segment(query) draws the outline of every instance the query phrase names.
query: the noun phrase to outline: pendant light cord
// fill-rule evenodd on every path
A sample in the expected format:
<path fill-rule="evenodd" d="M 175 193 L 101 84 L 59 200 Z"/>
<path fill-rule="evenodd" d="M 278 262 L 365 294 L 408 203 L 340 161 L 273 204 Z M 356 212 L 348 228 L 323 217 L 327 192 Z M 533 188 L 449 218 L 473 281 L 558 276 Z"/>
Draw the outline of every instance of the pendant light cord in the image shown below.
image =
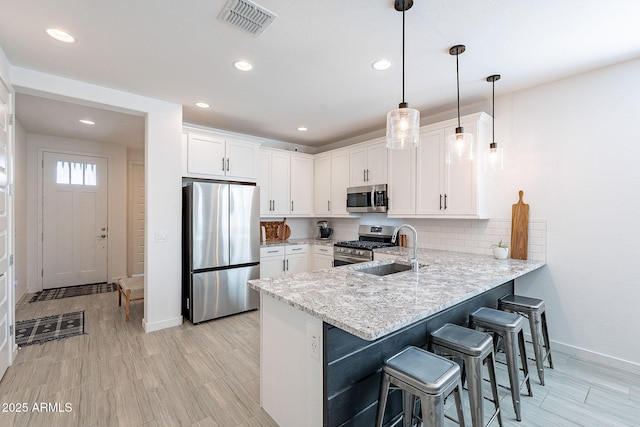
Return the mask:
<path fill-rule="evenodd" d="M 457 108 L 458 124 L 458 128 L 460 128 L 461 127 L 460 122 L 460 105 L 459 84 L 459 64 L 458 59 L 459 55 L 460 54 L 456 53 L 456 64 L 457 84 Z"/>
<path fill-rule="evenodd" d="M 495 78 L 492 82 L 492 142 L 495 143 Z"/>
<path fill-rule="evenodd" d="M 402 71 L 402 102 L 404 105 L 405 101 L 405 9 L 407 8 L 403 8 L 402 15 Z"/>

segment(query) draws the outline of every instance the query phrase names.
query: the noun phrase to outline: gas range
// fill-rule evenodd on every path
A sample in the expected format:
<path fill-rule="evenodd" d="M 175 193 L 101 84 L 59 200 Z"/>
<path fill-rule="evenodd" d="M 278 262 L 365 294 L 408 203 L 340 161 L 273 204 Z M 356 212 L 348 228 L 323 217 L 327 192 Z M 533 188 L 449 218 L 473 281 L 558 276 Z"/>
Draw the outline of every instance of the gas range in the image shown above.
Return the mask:
<path fill-rule="evenodd" d="M 392 236 L 395 227 L 391 226 L 382 226 L 360 225 L 358 230 L 359 240 L 345 241 L 338 242 L 334 244 L 334 266 L 346 265 L 361 262 L 373 261 L 373 250 L 379 248 L 397 246 L 391 242 Z"/>

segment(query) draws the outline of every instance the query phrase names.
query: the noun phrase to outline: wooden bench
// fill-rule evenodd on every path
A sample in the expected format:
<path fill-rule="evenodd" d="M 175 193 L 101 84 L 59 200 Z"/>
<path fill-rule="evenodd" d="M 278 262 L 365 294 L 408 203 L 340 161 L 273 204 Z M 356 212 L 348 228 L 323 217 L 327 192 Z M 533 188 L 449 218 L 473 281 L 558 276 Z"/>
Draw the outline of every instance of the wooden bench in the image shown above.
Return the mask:
<path fill-rule="evenodd" d="M 118 302 L 120 307 L 122 304 L 122 296 L 125 296 L 125 318 L 127 322 L 130 317 L 130 301 L 144 300 L 144 276 L 138 276 L 136 277 L 118 279 Z"/>

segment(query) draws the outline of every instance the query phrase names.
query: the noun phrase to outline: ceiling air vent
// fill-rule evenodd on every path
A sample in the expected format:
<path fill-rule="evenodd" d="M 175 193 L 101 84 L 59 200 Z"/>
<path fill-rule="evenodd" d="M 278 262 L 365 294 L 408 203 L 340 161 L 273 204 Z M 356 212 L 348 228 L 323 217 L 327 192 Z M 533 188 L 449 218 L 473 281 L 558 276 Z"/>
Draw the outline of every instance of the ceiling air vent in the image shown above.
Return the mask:
<path fill-rule="evenodd" d="M 217 18 L 229 23 L 257 37 L 264 31 L 267 26 L 271 24 L 276 17 L 276 15 L 260 6 L 248 0 L 229 0 Z"/>

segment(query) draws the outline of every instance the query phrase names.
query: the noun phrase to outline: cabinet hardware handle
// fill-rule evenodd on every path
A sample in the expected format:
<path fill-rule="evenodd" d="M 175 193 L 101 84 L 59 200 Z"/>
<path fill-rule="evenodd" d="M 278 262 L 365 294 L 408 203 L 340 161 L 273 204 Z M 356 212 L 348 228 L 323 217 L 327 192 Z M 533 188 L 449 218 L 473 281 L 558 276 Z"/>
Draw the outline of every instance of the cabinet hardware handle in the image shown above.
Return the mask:
<path fill-rule="evenodd" d="M 289 261 L 287 258 L 286 263 L 286 269 L 288 272 L 289 268 Z"/>
<path fill-rule="evenodd" d="M 269 250 L 271 251 L 267 251 L 267 253 L 276 253 L 280 251 L 277 250 Z"/>
<path fill-rule="evenodd" d="M 292 199 L 291 204 L 291 210 L 293 213 L 294 209 L 294 202 Z"/>
<path fill-rule="evenodd" d="M 222 170 L 224 173 L 225 169 L 225 159 L 223 156 L 222 161 Z"/>
<path fill-rule="evenodd" d="M 325 249 L 322 248 L 318 249 L 320 252 L 328 252 L 328 249 Z"/>
<path fill-rule="evenodd" d="M 230 162 L 229 158 L 227 158 L 226 163 L 226 171 L 228 172 L 230 169 Z"/>
<path fill-rule="evenodd" d="M 442 210 L 442 202 L 443 196 L 444 195 L 440 194 L 440 202 L 439 209 Z"/>
<path fill-rule="evenodd" d="M 445 194 L 444 197 L 444 208 L 446 211 L 447 207 L 447 194 Z"/>
<path fill-rule="evenodd" d="M 292 248 L 292 251 L 298 251 L 302 250 L 302 248 Z"/>
<path fill-rule="evenodd" d="M 331 211 L 330 205 L 330 201 L 328 201 L 328 211 Z"/>
<path fill-rule="evenodd" d="M 366 170 L 367 169 L 363 170 L 363 181 L 365 182 L 367 181 L 366 176 Z"/>
<path fill-rule="evenodd" d="M 285 261 L 283 258 L 283 265 L 282 270 L 285 271 L 286 271 L 285 266 L 286 266 Z"/>
<path fill-rule="evenodd" d="M 368 183 L 369 179 L 369 169 L 366 169 L 366 180 Z"/>

